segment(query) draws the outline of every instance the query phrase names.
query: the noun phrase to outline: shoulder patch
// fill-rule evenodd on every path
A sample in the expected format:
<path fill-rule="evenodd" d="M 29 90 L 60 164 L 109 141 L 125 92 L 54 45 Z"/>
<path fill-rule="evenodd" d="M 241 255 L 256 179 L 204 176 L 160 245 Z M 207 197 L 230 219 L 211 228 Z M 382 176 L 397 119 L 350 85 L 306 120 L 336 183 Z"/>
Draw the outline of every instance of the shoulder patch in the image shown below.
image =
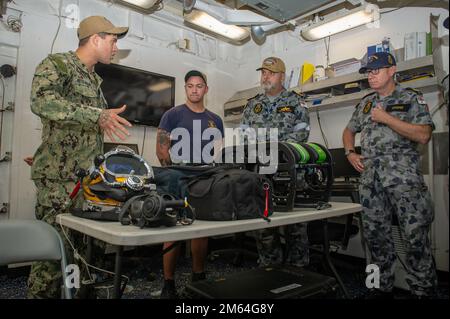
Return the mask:
<path fill-rule="evenodd" d="M 373 93 L 370 93 L 361 98 L 360 102 L 354 107 L 357 108 L 362 104 L 363 104 L 365 107 L 367 103 L 363 103 L 361 102 L 364 102 L 365 99 L 377 93 L 375 92 L 371 92 Z"/>
<path fill-rule="evenodd" d="M 368 114 L 371 110 L 373 106 L 373 102 L 371 101 L 367 101 L 369 102 L 366 102 L 364 106 L 363 111 L 364 114 Z"/>
<path fill-rule="evenodd" d="M 409 88 L 406 88 L 404 89 L 414 93 L 418 95 L 422 95 L 424 94 L 420 91 L 416 89 L 408 87 Z"/>
<path fill-rule="evenodd" d="M 426 105 L 427 107 L 427 103 L 424 98 L 423 95 L 419 94 L 421 95 L 418 95 L 416 96 L 417 100 L 418 103 L 422 105 Z"/>
<path fill-rule="evenodd" d="M 261 112 L 263 109 L 263 107 L 261 103 L 257 103 L 253 108 L 253 112 L 256 114 L 262 113 Z"/>

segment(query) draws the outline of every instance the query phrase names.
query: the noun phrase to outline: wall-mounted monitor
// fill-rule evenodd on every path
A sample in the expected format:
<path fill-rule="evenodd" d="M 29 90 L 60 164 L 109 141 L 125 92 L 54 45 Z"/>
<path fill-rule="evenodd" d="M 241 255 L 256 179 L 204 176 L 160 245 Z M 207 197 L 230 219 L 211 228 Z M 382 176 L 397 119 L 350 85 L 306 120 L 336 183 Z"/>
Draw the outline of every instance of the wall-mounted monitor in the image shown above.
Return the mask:
<path fill-rule="evenodd" d="M 168 76 L 115 64 L 107 64 L 96 64 L 95 70 L 103 80 L 101 87 L 108 104 L 108 108 L 118 108 L 125 104 L 127 105 L 126 111 L 120 115 L 132 123 L 157 127 L 163 114 L 169 109 L 174 106 L 175 100 L 175 78 Z"/>

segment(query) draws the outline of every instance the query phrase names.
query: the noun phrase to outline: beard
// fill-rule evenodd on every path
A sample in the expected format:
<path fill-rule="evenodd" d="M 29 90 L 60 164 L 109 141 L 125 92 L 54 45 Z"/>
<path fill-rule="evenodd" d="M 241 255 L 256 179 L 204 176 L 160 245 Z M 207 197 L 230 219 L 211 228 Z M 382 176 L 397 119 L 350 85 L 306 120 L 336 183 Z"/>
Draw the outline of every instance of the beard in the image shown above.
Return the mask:
<path fill-rule="evenodd" d="M 262 83 L 260 85 L 262 89 L 266 92 L 273 90 L 275 87 L 276 86 L 272 83 L 268 82 L 260 82 Z"/>

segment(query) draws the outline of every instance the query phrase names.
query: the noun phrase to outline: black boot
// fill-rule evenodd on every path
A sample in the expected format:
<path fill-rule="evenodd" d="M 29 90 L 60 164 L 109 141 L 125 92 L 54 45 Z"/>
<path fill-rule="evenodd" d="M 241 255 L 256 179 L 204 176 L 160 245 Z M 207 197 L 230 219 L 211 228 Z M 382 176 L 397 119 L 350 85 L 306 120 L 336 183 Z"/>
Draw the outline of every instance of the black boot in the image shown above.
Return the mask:
<path fill-rule="evenodd" d="M 178 299 L 177 290 L 176 292 L 175 284 L 174 280 L 164 280 L 164 285 L 161 292 L 160 299 Z"/>

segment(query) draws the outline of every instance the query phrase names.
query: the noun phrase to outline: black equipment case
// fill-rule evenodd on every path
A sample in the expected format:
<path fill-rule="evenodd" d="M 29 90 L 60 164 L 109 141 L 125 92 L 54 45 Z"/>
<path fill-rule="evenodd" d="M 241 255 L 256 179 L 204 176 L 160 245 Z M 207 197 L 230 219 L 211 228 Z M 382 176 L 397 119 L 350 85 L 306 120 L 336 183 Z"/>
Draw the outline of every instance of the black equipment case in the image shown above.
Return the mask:
<path fill-rule="evenodd" d="M 248 145 L 231 146 L 227 147 L 222 150 L 222 160 L 226 163 L 229 157 L 237 164 L 243 163 L 245 169 L 264 175 L 262 168 L 268 168 L 268 163 L 261 163 L 259 158 L 256 153 L 270 154 L 275 145 L 278 150 L 278 161 L 274 172 L 265 175 L 271 180 L 273 187 L 272 199 L 275 211 L 291 211 L 296 207 L 310 207 L 318 209 L 328 208 L 328 203 L 331 193 L 331 188 L 334 180 L 332 166 L 332 158 L 327 148 L 317 143 L 299 143 L 277 142 L 270 142 L 253 145 L 253 149 Z"/>
<path fill-rule="evenodd" d="M 213 280 L 204 280 L 188 284 L 186 287 L 187 292 L 197 298 L 218 299 L 277 299 L 336 298 L 337 283 L 334 278 L 305 270 L 301 268 L 290 266 L 282 266 L 270 268 L 258 268 L 251 270 L 237 273 Z"/>

